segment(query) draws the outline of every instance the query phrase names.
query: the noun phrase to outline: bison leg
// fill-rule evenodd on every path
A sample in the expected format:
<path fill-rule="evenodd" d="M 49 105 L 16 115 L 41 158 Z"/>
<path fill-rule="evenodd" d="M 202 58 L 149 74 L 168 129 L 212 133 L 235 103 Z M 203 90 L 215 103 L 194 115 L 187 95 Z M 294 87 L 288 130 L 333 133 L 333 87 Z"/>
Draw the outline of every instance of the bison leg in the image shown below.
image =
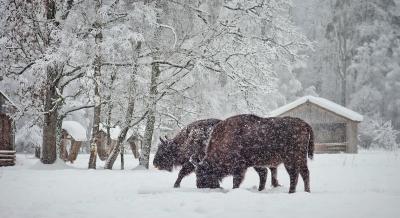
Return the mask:
<path fill-rule="evenodd" d="M 304 189 L 306 192 L 310 192 L 310 184 L 309 171 L 307 165 L 300 167 L 300 173 L 302 178 L 304 182 Z"/>
<path fill-rule="evenodd" d="M 277 169 L 276 167 L 272 167 L 270 168 L 271 172 L 271 184 L 273 187 L 277 187 L 281 186 L 278 181 L 277 176 Z"/>
<path fill-rule="evenodd" d="M 183 164 L 181 169 L 178 175 L 178 177 L 174 185 L 174 188 L 176 188 L 180 187 L 180 184 L 183 178 L 193 172 L 195 168 L 192 163 L 188 162 L 187 162 Z"/>
<path fill-rule="evenodd" d="M 290 179 L 290 184 L 289 193 L 295 193 L 296 191 L 297 182 L 298 182 L 299 173 L 298 169 L 294 166 L 293 165 L 289 165 L 285 164 L 285 167 L 289 175 Z"/>
<path fill-rule="evenodd" d="M 234 171 L 233 176 L 233 189 L 238 188 L 239 188 L 239 187 L 243 180 L 245 176 L 246 169 L 238 169 Z"/>
<path fill-rule="evenodd" d="M 261 191 L 265 189 L 265 186 L 267 178 L 268 171 L 267 168 L 263 167 L 254 167 L 255 170 L 258 174 L 260 179 L 259 186 L 258 190 Z"/>

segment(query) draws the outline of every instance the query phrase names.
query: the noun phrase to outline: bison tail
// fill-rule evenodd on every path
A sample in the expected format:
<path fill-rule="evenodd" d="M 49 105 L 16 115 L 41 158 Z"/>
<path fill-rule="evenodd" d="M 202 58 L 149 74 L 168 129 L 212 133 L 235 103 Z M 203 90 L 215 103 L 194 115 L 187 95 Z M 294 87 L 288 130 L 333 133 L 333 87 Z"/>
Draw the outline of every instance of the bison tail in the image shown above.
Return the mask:
<path fill-rule="evenodd" d="M 308 124 L 309 136 L 308 151 L 308 158 L 313 159 L 314 151 L 314 135 L 312 127 L 309 125 Z"/>

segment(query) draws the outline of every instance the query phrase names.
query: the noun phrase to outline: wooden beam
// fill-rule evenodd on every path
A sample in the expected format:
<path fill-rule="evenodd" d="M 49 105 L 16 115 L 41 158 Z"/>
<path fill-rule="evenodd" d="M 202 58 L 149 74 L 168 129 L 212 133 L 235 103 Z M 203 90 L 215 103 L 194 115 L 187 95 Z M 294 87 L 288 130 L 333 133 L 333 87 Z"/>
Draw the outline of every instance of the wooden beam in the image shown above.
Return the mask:
<path fill-rule="evenodd" d="M 0 154 L 4 154 L 9 153 L 15 154 L 17 152 L 14 150 L 0 150 Z"/>
<path fill-rule="evenodd" d="M 0 159 L 0 162 L 13 162 L 16 160 L 14 159 Z"/>

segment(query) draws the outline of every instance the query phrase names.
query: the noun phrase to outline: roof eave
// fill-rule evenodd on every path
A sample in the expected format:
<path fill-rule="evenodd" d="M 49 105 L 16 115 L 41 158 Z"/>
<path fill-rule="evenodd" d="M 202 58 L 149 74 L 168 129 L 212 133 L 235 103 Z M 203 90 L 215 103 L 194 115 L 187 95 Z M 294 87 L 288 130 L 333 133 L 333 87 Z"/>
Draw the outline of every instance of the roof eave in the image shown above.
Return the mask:
<path fill-rule="evenodd" d="M 351 121 L 359 123 L 363 121 L 363 116 L 359 114 L 358 113 L 353 111 L 353 112 L 358 114 L 358 115 L 362 117 L 360 121 L 360 119 L 356 119 L 349 117 L 343 115 L 331 110 L 331 109 L 328 108 L 310 101 L 310 99 L 305 99 L 307 100 L 302 103 L 298 104 L 287 110 L 281 112 L 277 114 L 274 114 L 274 116 L 281 116 L 281 115 L 290 111 L 302 105 L 307 104 L 312 104 L 322 108 L 330 112 L 335 114 L 336 115 Z M 279 108 L 274 110 L 275 111 L 279 110 Z"/>

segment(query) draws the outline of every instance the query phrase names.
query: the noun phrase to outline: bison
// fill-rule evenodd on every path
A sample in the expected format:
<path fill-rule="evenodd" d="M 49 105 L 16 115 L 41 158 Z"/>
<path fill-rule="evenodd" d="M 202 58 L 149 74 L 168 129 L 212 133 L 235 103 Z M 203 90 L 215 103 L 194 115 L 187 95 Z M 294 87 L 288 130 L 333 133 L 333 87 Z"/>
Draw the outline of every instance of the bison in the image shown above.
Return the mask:
<path fill-rule="evenodd" d="M 243 180 L 246 171 L 248 167 L 264 167 L 266 166 L 275 168 L 281 163 L 283 163 L 290 177 L 290 186 L 289 193 L 295 193 L 299 172 L 303 179 L 306 192 L 310 192 L 309 175 L 309 171 L 307 165 L 307 156 L 312 159 L 314 150 L 313 133 L 311 126 L 304 121 L 298 118 L 287 117 L 277 118 L 262 118 L 255 115 L 245 114 L 231 117 L 218 123 L 214 128 L 207 147 L 205 156 L 201 162 L 192 161 L 196 168 L 195 172 L 197 177 L 196 184 L 198 188 L 220 188 L 219 184 L 222 179 L 229 175 L 233 175 L 233 188 L 238 188 Z"/>
<path fill-rule="evenodd" d="M 153 165 L 160 170 L 172 171 L 173 167 L 182 166 L 177 179 L 173 187 L 179 187 L 182 179 L 196 169 L 190 161 L 190 159 L 197 161 L 197 162 L 203 158 L 205 154 L 205 149 L 212 131 L 215 125 L 221 121 L 217 119 L 206 119 L 193 122 L 184 128 L 172 139 L 164 139 L 160 138 L 160 143 L 159 145 L 153 161 Z M 259 190 L 263 190 L 265 186 L 267 174 L 267 169 L 264 167 L 255 167 L 255 169 L 259 175 L 260 179 Z M 279 184 L 277 178 L 277 168 L 270 168 L 272 175 L 272 186 L 277 187 Z"/>

